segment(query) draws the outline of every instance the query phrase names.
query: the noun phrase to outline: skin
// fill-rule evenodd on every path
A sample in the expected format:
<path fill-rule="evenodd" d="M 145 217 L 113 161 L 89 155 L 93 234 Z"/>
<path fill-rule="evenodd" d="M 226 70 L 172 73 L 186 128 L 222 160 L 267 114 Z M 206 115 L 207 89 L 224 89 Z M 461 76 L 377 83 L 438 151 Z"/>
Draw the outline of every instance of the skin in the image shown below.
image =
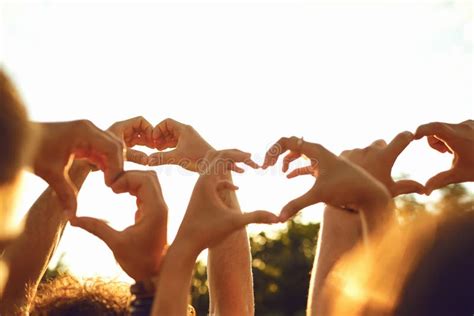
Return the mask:
<path fill-rule="evenodd" d="M 114 123 L 107 131 L 122 140 L 126 148 L 126 160 L 140 164 L 147 165 L 149 161 L 148 155 L 138 150 L 132 148 L 137 145 L 144 146 L 155 150 L 154 140 L 152 139 L 153 127 L 144 117 L 139 116 L 130 119 Z"/>
<path fill-rule="evenodd" d="M 30 209 L 25 219 L 24 229 L 17 239 L 10 242 L 6 248 L 2 259 L 8 266 L 12 267 L 9 272 L 9 278 L 0 305 L 0 314 L 19 314 L 29 309 L 30 300 L 34 295 L 38 284 L 47 267 L 52 256 L 60 240 L 70 214 L 64 211 L 62 201 L 54 189 L 50 186 L 38 199 Z M 75 188 L 80 189 L 90 171 L 90 166 L 86 161 L 76 160 L 70 169 L 68 176 Z M 123 128 L 113 130 L 115 137 L 122 138 L 130 138 L 128 125 L 135 126 L 138 119 L 133 119 L 116 123 Z M 3 264 L 3 268 L 5 271 L 7 266 Z"/>
<path fill-rule="evenodd" d="M 116 232 L 100 220 L 88 218 L 73 219 L 72 224 L 77 225 L 96 235 L 108 244 L 122 268 L 132 277 L 138 280 L 150 279 L 154 280 L 160 265 L 161 255 L 167 250 L 165 213 L 166 205 L 162 200 L 161 189 L 154 192 L 143 192 L 143 197 L 138 197 L 144 210 L 139 212 L 144 214 L 163 213 L 162 219 L 144 218 L 142 223 L 137 223 L 122 232 Z M 252 315 L 254 306 L 253 287 L 251 269 L 251 258 L 247 233 L 245 229 L 238 229 L 220 243 L 209 249 L 208 266 L 210 289 L 210 315 Z M 202 167 L 209 167 L 204 154 L 215 150 L 193 129 L 188 129 L 187 125 L 171 120 L 165 120 L 154 128 L 161 129 L 165 121 L 169 130 L 183 129 L 187 132 L 180 133 L 178 143 L 186 145 L 192 141 L 193 146 L 189 147 L 185 146 L 179 150 L 174 150 L 174 157 L 179 159 L 193 157 L 203 163 Z M 219 190 L 220 197 L 227 206 L 226 211 L 231 213 L 242 214 L 234 190 Z M 136 184 L 144 190 L 151 188 L 144 177 L 140 182 L 137 175 Z M 143 134 L 149 135 L 149 125 L 141 118 L 137 118 L 141 123 Z M 255 163 L 250 161 L 250 154 L 244 154 L 245 161 L 253 167 L 258 167 Z M 221 177 L 230 183 L 232 179 L 229 171 Z M 163 233 L 163 238 L 157 238 L 154 243 L 151 236 Z M 135 143 L 124 140 L 128 147 Z M 122 124 L 113 124 L 113 131 Z M 236 169 L 234 163 L 228 162 L 232 169 Z M 194 267 L 195 260 L 190 264 Z M 115 190 L 115 184 L 111 187 Z M 154 254 L 151 258 L 149 253 Z M 119 178 L 118 182 L 123 181 Z"/>
<path fill-rule="evenodd" d="M 163 197 L 158 179 L 154 171 L 126 171 L 112 186 L 112 190 L 116 193 L 128 193 L 137 198 L 137 210 L 135 216 L 135 224 L 122 231 L 117 231 L 109 226 L 103 221 L 95 218 L 87 217 L 71 218 L 71 225 L 84 229 L 104 241 L 112 251 L 117 261 L 125 272 L 131 277 L 138 281 L 147 279 L 157 274 L 163 252 L 167 244 L 167 217 L 168 209 Z"/>
<path fill-rule="evenodd" d="M 323 295 L 324 284 L 329 273 L 340 258 L 349 251 L 363 239 L 361 220 L 357 213 L 330 206 L 327 206 L 324 212 L 321 234 L 313 268 L 308 300 L 307 315 L 324 315 L 328 313 L 327 299 Z M 423 185 L 411 180 L 401 180 L 396 182 L 391 178 L 390 173 L 397 158 L 415 137 L 409 132 L 401 132 L 388 144 L 382 140 L 375 141 L 366 148 L 343 151 L 340 156 L 361 167 L 387 188 L 394 197 L 400 194 L 417 192 L 421 194 L 424 190 Z M 381 217 L 390 218 L 390 214 L 385 215 L 381 214 Z M 389 211 L 389 209 L 381 209 L 381 211 Z M 386 226 L 381 223 L 382 228 Z"/>
<path fill-rule="evenodd" d="M 243 228 L 233 233 L 216 246 L 209 248 L 208 263 L 208 276 L 210 296 L 210 315 L 254 315 L 254 299 L 251 266 L 251 257 L 247 231 Z M 209 164 L 205 158 L 205 154 L 216 150 L 197 133 L 191 126 L 167 118 L 156 126 L 153 133 L 155 144 L 160 150 L 173 149 L 167 152 L 159 152 L 151 155 L 150 165 L 165 164 L 174 164 L 178 162 L 190 162 L 187 164 L 177 163 L 188 170 L 204 173 Z M 242 213 L 234 190 L 220 190 L 222 200 L 228 206 L 227 211 L 231 212 Z M 244 171 L 235 164 L 231 163 L 231 169 L 238 172 Z M 232 183 L 231 173 L 226 173 L 223 179 Z M 254 168 L 258 166 L 250 160 L 250 155 L 248 155 L 247 163 Z"/>
<path fill-rule="evenodd" d="M 266 155 L 263 168 L 273 166 L 277 161 L 279 156 L 289 150 L 308 157 L 312 161 L 310 165 L 299 170 L 299 174 L 308 173 L 309 169 L 317 179 L 312 187 L 303 195 L 291 201 L 281 209 L 280 220 L 285 221 L 296 214 L 305 207 L 322 202 L 335 207 L 348 207 L 358 211 L 363 219 L 363 224 L 371 233 L 379 227 L 379 222 L 386 222 L 387 218 L 381 215 L 380 209 L 391 208 L 391 195 L 385 186 L 362 168 L 342 157 L 338 157 L 319 144 L 302 141 L 295 137 L 287 138 L 283 137 L 270 148 Z"/>
<path fill-rule="evenodd" d="M 238 189 L 225 178 L 230 171 L 233 164 L 250 160 L 250 154 L 235 150 L 220 151 L 208 153 L 205 158 L 209 163 L 209 168 L 206 173 L 202 173 L 197 182 L 185 215 L 173 244 L 170 247 L 164 259 L 158 279 L 157 290 L 153 310 L 153 315 L 186 315 L 187 301 L 194 263 L 201 250 L 218 246 L 224 240 L 234 232 L 240 230 L 248 224 L 253 223 L 274 223 L 279 220 L 274 214 L 264 211 L 256 211 L 249 213 L 242 213 L 237 209 L 231 210 L 222 199 L 221 191 Z"/>
<path fill-rule="evenodd" d="M 95 235 L 106 243 L 112 251 L 117 261 L 128 275 L 138 281 L 149 278 L 157 273 L 162 254 L 167 244 L 167 215 L 168 209 L 162 194 L 161 188 L 156 174 L 152 171 L 128 171 L 123 174 L 110 186 L 115 193 L 128 193 L 137 198 L 137 210 L 135 214 L 135 223 L 121 232 L 115 230 L 99 219 L 88 217 L 71 217 L 71 225 L 81 228 Z M 152 137 L 153 126 L 144 118 L 140 116 L 114 123 L 107 131 L 124 142 L 127 160 L 144 165 L 148 164 L 148 157 L 145 153 L 131 148 L 137 145 L 145 146 L 152 148 L 154 144 Z M 145 258 L 138 261 L 137 258 Z"/>
<path fill-rule="evenodd" d="M 124 149 L 122 142 L 111 134 L 98 129 L 92 122 L 85 120 L 78 121 L 51 123 L 34 123 L 35 129 L 41 131 L 41 137 L 37 145 L 35 154 L 33 158 L 33 167 L 35 174 L 44 179 L 56 192 L 60 200 L 64 210 L 71 213 L 75 213 L 77 206 L 77 190 L 71 180 L 67 172 L 74 158 L 78 159 L 85 158 L 100 168 L 104 173 L 106 185 L 111 185 L 123 171 Z"/>
<path fill-rule="evenodd" d="M 251 257 L 247 231 L 243 228 L 233 233 L 216 246 L 209 248 L 208 263 L 207 267 L 210 296 L 210 315 L 254 315 L 254 297 L 251 266 Z M 165 164 L 179 164 L 191 171 L 203 172 L 208 165 L 205 159 L 205 154 L 216 150 L 201 137 L 197 131 L 190 126 L 171 119 L 166 119 L 157 125 L 153 132 L 155 145 L 161 150 L 172 149 L 167 152 L 159 152 L 151 155 L 150 165 Z M 222 200 L 227 206 L 227 212 L 242 213 L 237 197 L 234 190 L 220 190 Z M 231 169 L 238 172 L 244 171 L 235 164 L 231 164 Z M 226 181 L 233 183 L 230 172 L 223 176 Z M 251 162 L 249 155 L 246 162 L 256 169 L 256 164 Z M 190 162 L 185 164 L 178 162 Z"/>
<path fill-rule="evenodd" d="M 434 190 L 438 189 L 450 184 L 470 181 L 474 181 L 474 170 L 472 167 L 474 164 L 474 120 L 468 120 L 457 124 L 453 124 L 438 122 L 433 122 L 419 126 L 415 134 L 415 139 L 420 139 L 426 136 L 430 146 L 434 149 L 442 153 L 448 152 L 454 155 L 452 165 L 450 169 L 439 173 L 429 179 L 425 185 L 426 189 L 426 194 L 430 194 Z"/>
<path fill-rule="evenodd" d="M 68 215 L 63 211 L 63 207 L 54 190 L 50 187 L 40 196 L 30 209 L 25 219 L 24 229 L 20 236 L 8 245 L 2 258 L 9 267 L 9 277 L 0 304 L 0 315 L 15 315 L 23 313 L 29 310 L 30 300 L 35 295 L 36 289 L 42 276 L 46 270 L 50 260 L 59 242 L 68 219 Z M 75 162 L 69 172 L 70 178 L 76 187 L 80 189 L 90 170 L 86 162 Z"/>
<path fill-rule="evenodd" d="M 172 119 L 168 118 L 159 123 L 153 130 L 153 136 L 155 147 L 161 151 L 150 155 L 149 165 L 153 166 L 169 164 L 179 165 L 188 170 L 196 172 L 203 172 L 207 167 L 208 163 L 204 158 L 207 153 L 215 150 L 212 146 L 208 144 L 192 126 L 178 122 Z M 231 170 L 242 173 L 243 169 L 239 168 L 235 163 L 231 163 Z M 252 163 L 252 160 L 247 160 L 246 163 Z M 169 151 L 162 151 L 167 149 L 173 149 Z M 256 164 L 251 166 L 257 166 Z"/>

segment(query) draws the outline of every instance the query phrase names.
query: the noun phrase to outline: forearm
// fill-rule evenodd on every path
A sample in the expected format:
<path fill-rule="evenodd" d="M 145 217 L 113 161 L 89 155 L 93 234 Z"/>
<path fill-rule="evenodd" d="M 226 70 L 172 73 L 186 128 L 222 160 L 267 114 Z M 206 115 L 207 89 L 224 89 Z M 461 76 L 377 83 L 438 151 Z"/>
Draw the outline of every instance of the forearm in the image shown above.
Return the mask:
<path fill-rule="evenodd" d="M 67 217 L 60 202 L 55 192 L 51 188 L 47 188 L 32 206 L 25 219 L 23 232 L 5 251 L 3 258 L 10 267 L 9 277 L 2 300 L 0 304 L 0 314 L 13 314 L 28 308 L 30 298 L 34 296 L 38 283 L 46 270 L 49 262 L 58 244 L 67 221 Z M 70 170 L 70 175 L 71 179 L 77 188 L 81 187 L 87 176 L 90 170 L 87 164 L 83 162 L 75 162 Z"/>
<path fill-rule="evenodd" d="M 309 291 L 307 315 L 315 316 L 316 315 L 325 315 L 327 306 L 325 304 L 328 300 L 321 296 L 326 280 L 329 273 L 340 258 L 362 240 L 362 231 L 360 219 L 358 214 L 330 206 L 327 206 L 324 211 L 324 215 L 322 224 L 314 263 L 311 278 Z"/>
<path fill-rule="evenodd" d="M 235 232 L 221 242 L 216 246 L 209 249 L 208 262 L 208 275 L 210 298 L 210 315 L 234 315 L 238 316 L 254 314 L 254 303 L 253 282 L 251 266 L 251 258 L 249 242 L 247 232 L 245 228 Z M 235 191 L 227 190 L 224 199 L 231 209 L 240 212 L 240 208 Z M 230 174 L 226 180 L 232 181 Z"/>
<path fill-rule="evenodd" d="M 152 315 L 157 316 L 165 315 L 172 316 L 187 316 L 188 301 L 190 290 L 190 286 L 193 272 L 198 253 L 187 248 L 186 244 L 180 243 L 175 241 L 168 250 L 164 259 L 157 278 L 156 291 Z"/>

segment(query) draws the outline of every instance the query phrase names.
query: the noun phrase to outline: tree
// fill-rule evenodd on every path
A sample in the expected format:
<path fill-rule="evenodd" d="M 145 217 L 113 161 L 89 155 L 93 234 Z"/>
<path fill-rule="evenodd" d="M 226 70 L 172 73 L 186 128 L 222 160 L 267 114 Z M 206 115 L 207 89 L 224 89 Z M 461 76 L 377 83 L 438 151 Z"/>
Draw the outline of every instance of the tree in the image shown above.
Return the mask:
<path fill-rule="evenodd" d="M 250 238 L 253 259 L 252 264 L 254 280 L 256 315 L 279 316 L 304 315 L 311 269 L 315 253 L 315 248 L 320 225 L 316 223 L 303 224 L 297 219 L 288 222 L 286 228 L 273 236 L 263 232 Z M 197 263 L 194 278 L 192 284 L 192 304 L 196 308 L 198 315 L 208 315 L 209 306 L 206 269 L 204 263 Z"/>
<path fill-rule="evenodd" d="M 263 232 L 250 238 L 253 259 L 252 263 L 254 279 L 256 315 L 261 316 L 294 316 L 305 315 L 306 303 L 311 270 L 320 226 L 319 223 L 312 223 L 302 224 L 298 218 L 288 222 L 286 228 L 276 234 L 267 234 Z M 404 195 L 396 199 L 397 213 L 402 220 L 409 221 L 420 221 L 427 216 L 455 216 L 467 211 L 474 211 L 474 194 L 470 193 L 462 184 L 454 184 L 441 189 L 441 196 L 436 202 L 428 204 L 421 203 L 414 195 Z M 198 315 L 208 315 L 208 304 L 207 275 L 204 263 L 198 263 L 196 269 L 192 285 L 192 304 L 196 308 Z"/>

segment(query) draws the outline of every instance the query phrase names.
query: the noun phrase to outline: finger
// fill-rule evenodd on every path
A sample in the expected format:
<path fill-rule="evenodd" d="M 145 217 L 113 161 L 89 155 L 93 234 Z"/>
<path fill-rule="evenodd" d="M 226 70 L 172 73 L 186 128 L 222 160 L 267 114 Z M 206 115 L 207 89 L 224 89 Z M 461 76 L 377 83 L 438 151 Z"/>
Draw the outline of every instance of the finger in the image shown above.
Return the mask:
<path fill-rule="evenodd" d="M 153 126 L 144 118 L 142 116 L 138 116 L 127 120 L 116 122 L 107 130 L 121 139 L 123 139 L 128 147 L 132 147 L 136 145 L 143 145 L 154 149 L 154 145 L 152 137 Z"/>
<path fill-rule="evenodd" d="M 152 137 L 155 141 L 155 145 L 161 145 L 166 142 L 169 142 L 172 138 L 176 140 L 179 138 L 180 132 L 186 125 L 169 118 L 168 118 L 156 125 L 152 132 Z"/>
<path fill-rule="evenodd" d="M 236 163 L 229 162 L 229 166 L 228 168 L 233 171 L 239 173 L 243 173 L 246 171 L 235 164 Z"/>
<path fill-rule="evenodd" d="M 230 170 L 240 173 L 244 173 L 244 169 L 236 165 L 237 162 L 242 162 L 248 165 L 253 168 L 258 168 L 258 164 L 251 160 L 251 154 L 237 149 L 228 149 L 226 150 L 222 150 L 215 153 L 211 156 L 205 158 L 211 160 L 208 168 L 206 172 L 208 174 L 218 175 L 225 174 Z M 211 173 L 208 172 L 211 171 Z"/>
<path fill-rule="evenodd" d="M 220 156 L 221 158 L 230 159 L 236 162 L 243 162 L 247 160 L 250 160 L 251 154 L 247 152 L 242 151 L 238 149 L 224 149 L 226 150 L 221 150 L 219 151 L 217 156 Z"/>
<path fill-rule="evenodd" d="M 284 142 L 285 142 L 284 138 L 281 138 L 280 140 L 270 147 L 270 148 L 266 153 L 264 163 L 262 167 L 265 169 L 270 166 L 274 165 L 278 159 L 278 157 L 282 154 L 288 150 L 283 147 Z"/>
<path fill-rule="evenodd" d="M 410 132 L 408 131 L 404 131 L 395 136 L 393 140 L 387 145 L 386 150 L 387 153 L 390 160 L 393 164 L 398 157 L 414 139 L 414 135 Z"/>
<path fill-rule="evenodd" d="M 319 201 L 316 194 L 315 194 L 314 190 L 310 190 L 301 196 L 291 201 L 286 205 L 282 209 L 280 215 L 279 214 L 280 221 L 284 222 L 296 214 L 301 210 L 311 205 L 318 203 Z"/>
<path fill-rule="evenodd" d="M 162 165 L 169 164 L 179 164 L 175 150 L 171 150 L 173 151 L 162 152 L 158 152 L 150 155 L 149 160 L 149 165 L 152 166 Z"/>
<path fill-rule="evenodd" d="M 127 161 L 128 161 L 143 165 L 148 165 L 149 159 L 148 155 L 147 155 L 143 152 L 129 148 L 127 150 Z"/>
<path fill-rule="evenodd" d="M 309 166 L 305 167 L 299 168 L 293 170 L 289 173 L 287 174 L 287 178 L 289 179 L 297 177 L 303 175 L 314 174 L 315 171 L 314 168 L 315 167 Z"/>
<path fill-rule="evenodd" d="M 224 181 L 219 181 L 216 186 L 216 190 L 219 192 L 220 191 L 226 190 L 230 190 L 234 191 L 240 189 L 231 182 L 227 180 L 222 180 Z"/>
<path fill-rule="evenodd" d="M 247 213 L 239 214 L 234 214 L 237 218 L 237 222 L 239 227 L 243 227 L 249 224 L 255 223 L 258 224 L 269 224 L 278 223 L 279 221 L 279 217 L 274 214 L 270 212 L 266 211 L 258 210 L 260 211 L 255 211 Z"/>
<path fill-rule="evenodd" d="M 279 155 L 280 155 L 288 150 L 306 155 L 308 158 L 313 159 L 319 158 L 320 159 L 324 159 L 328 154 L 332 154 L 322 146 L 318 144 L 308 142 L 296 137 L 287 138 L 283 137 L 268 150 L 265 157 L 265 161 L 263 167 L 264 169 L 275 164 L 278 159 Z"/>
<path fill-rule="evenodd" d="M 442 153 L 448 152 L 453 153 L 453 151 L 448 147 L 446 143 L 435 136 L 428 136 L 427 140 L 430 147 Z"/>
<path fill-rule="evenodd" d="M 457 179 L 454 171 L 452 169 L 447 171 L 441 172 L 429 179 L 425 185 L 425 192 L 428 196 L 432 191 L 457 182 Z"/>
<path fill-rule="evenodd" d="M 142 188 L 146 191 L 151 191 L 157 187 L 159 188 L 159 184 L 158 179 L 154 171 L 143 171 L 134 170 L 130 171 L 127 171 L 122 174 L 122 176 L 115 181 L 111 187 L 114 193 L 123 193 L 127 192 L 131 194 L 136 196 Z M 144 196 L 139 196 L 142 202 L 144 202 Z"/>
<path fill-rule="evenodd" d="M 289 167 L 289 164 L 293 161 L 301 157 L 301 153 L 294 152 L 290 152 L 289 154 L 284 157 L 283 162 L 282 170 L 283 172 L 287 172 Z"/>
<path fill-rule="evenodd" d="M 415 139 L 419 139 L 426 136 L 430 136 L 435 135 L 444 140 L 449 141 L 453 135 L 453 131 L 450 127 L 450 124 L 438 122 L 434 122 L 426 124 L 425 124 L 418 127 L 414 135 Z"/>
<path fill-rule="evenodd" d="M 374 141 L 370 146 L 381 148 L 385 148 L 387 145 L 387 144 L 384 139 L 381 139 Z"/>
<path fill-rule="evenodd" d="M 109 226 L 102 220 L 94 218 L 88 217 L 76 217 L 78 218 L 71 219 L 70 222 L 72 226 L 81 228 L 96 236 L 107 244 L 109 248 L 114 249 L 119 237 L 120 233 Z"/>
<path fill-rule="evenodd" d="M 143 217 L 143 211 L 141 211 L 140 209 L 136 211 L 135 213 L 134 220 L 135 218 L 135 223 L 139 222 Z"/>
<path fill-rule="evenodd" d="M 392 191 L 392 196 L 395 197 L 402 194 L 408 194 L 413 193 L 424 194 L 425 192 L 425 187 L 421 184 L 415 181 L 411 180 L 402 180 L 395 182 L 395 183 L 391 191 Z"/>
<path fill-rule="evenodd" d="M 62 173 L 58 171 L 58 172 L 53 176 L 48 179 L 45 179 L 55 191 L 57 195 L 59 200 L 63 207 L 65 212 L 70 216 L 75 214 L 77 209 L 77 189 L 71 180 L 66 170 Z"/>
<path fill-rule="evenodd" d="M 142 145 L 146 146 L 150 148 L 154 148 L 154 144 L 152 135 L 153 131 L 153 127 L 150 122 L 149 122 L 144 118 L 140 116 L 134 119 L 133 129 L 134 131 L 134 136 L 138 136 L 139 137 L 134 137 L 135 143 L 135 144 Z"/>
<path fill-rule="evenodd" d="M 124 162 L 126 155 L 126 149 L 121 141 L 109 134 L 101 131 L 101 135 L 96 135 L 92 144 L 94 153 L 99 153 L 99 155 L 93 155 L 96 157 L 101 157 L 103 161 L 99 166 L 101 165 L 105 166 L 104 173 L 105 182 L 109 187 L 123 172 L 123 168 Z"/>
<path fill-rule="evenodd" d="M 256 162 L 249 158 L 245 160 L 244 159 L 243 163 L 249 166 L 254 169 L 258 169 L 259 167 L 259 166 Z"/>

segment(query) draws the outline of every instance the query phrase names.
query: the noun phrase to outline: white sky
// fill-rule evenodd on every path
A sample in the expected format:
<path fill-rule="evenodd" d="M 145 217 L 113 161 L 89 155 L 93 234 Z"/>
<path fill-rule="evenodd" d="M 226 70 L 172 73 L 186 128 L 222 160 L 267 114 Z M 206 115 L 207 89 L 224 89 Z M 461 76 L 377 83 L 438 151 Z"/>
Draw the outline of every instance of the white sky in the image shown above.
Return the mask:
<path fill-rule="evenodd" d="M 60 1 L 4 1 L 0 3 L 0 61 L 17 83 L 34 120 L 55 121 L 88 118 L 104 129 L 117 120 L 142 115 L 155 125 L 167 116 L 192 125 L 216 148 L 239 148 L 253 153 L 256 160 L 261 161 L 268 146 L 281 136 L 303 136 L 308 140 L 319 142 L 337 153 L 344 149 L 365 146 L 377 138 L 391 139 L 396 133 L 407 129 L 413 131 L 419 124 L 435 120 L 457 122 L 474 117 L 473 92 L 472 1 L 255 1 L 159 1 L 102 1 L 98 2 Z M 235 183 L 241 187 L 239 196 L 243 210 L 266 209 L 276 212 L 289 200 L 306 191 L 313 182 L 311 177 L 287 181 L 278 169 L 266 171 L 248 171 L 246 175 L 235 177 Z M 87 233 L 68 227 L 57 253 L 67 252 L 65 260 L 74 273 L 81 275 L 123 276 L 105 245 Z M 79 198 L 79 214 L 107 218 L 115 228 L 122 228 L 133 221 L 134 200 L 125 195 L 116 196 L 103 185 L 101 175 L 95 173 L 86 182 Z M 187 204 L 196 176 L 174 167 L 158 167 L 160 181 L 170 209 L 170 239 L 174 236 Z M 423 182 L 436 172 L 450 166 L 450 156 L 433 153 L 424 142 L 417 142 L 403 153 L 394 170 L 394 175 L 406 173 Z M 46 185 L 41 180 L 28 176 L 21 209 L 24 213 Z M 320 207 L 312 207 L 303 212 L 307 220 L 318 220 Z M 255 232 L 266 228 L 257 226 L 250 229 Z"/>

